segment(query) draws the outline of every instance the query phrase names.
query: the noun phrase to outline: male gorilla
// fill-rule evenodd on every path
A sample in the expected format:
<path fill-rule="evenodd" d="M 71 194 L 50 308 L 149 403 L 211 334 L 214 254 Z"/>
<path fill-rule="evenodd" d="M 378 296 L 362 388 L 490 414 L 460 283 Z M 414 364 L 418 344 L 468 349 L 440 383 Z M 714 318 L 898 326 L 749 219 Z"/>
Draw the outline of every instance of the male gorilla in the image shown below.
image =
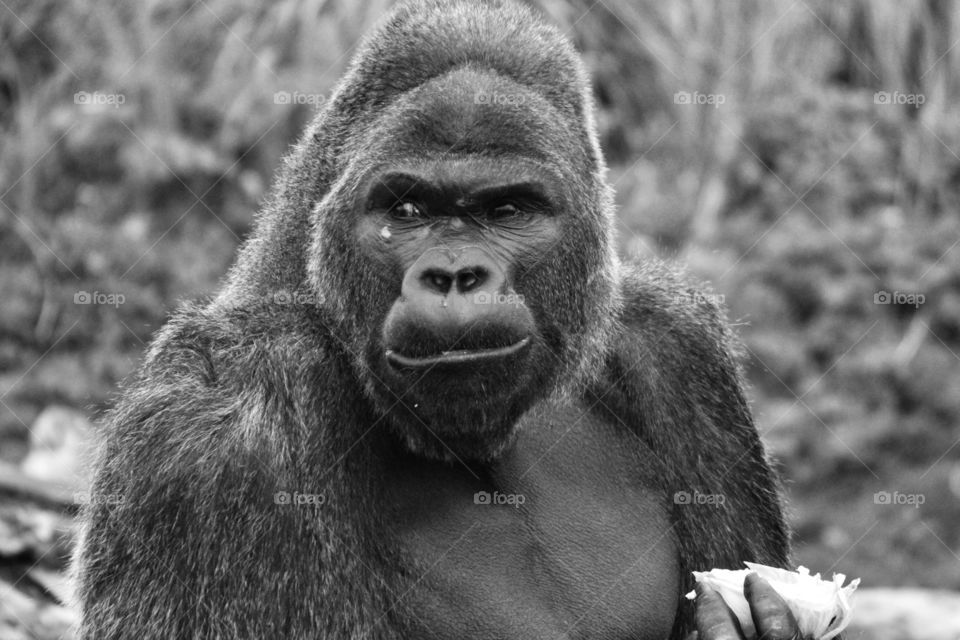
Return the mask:
<path fill-rule="evenodd" d="M 699 611 L 681 595 L 692 588 L 691 570 L 739 566 L 745 560 L 783 566 L 789 549 L 778 491 L 745 401 L 728 333 L 716 308 L 663 266 L 626 267 L 614 257 L 611 195 L 595 133 L 587 77 L 569 41 L 522 5 L 505 1 L 429 0 L 401 4 L 365 41 L 334 95 L 287 159 L 274 189 L 221 293 L 209 304 L 181 308 L 156 338 L 140 371 L 109 419 L 76 563 L 82 638 L 681 638 L 699 626 L 701 639 L 736 636 L 727 611 L 711 591 L 701 595 Z M 755 617 L 789 637 L 794 631 L 785 606 L 761 580 L 751 586 Z"/>

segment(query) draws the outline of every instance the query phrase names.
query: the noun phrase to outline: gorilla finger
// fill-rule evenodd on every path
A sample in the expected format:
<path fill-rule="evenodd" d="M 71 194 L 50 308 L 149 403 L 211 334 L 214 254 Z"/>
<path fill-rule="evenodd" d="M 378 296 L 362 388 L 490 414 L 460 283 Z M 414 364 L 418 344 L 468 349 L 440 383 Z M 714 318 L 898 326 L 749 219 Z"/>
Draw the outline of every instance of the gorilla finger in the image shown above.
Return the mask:
<path fill-rule="evenodd" d="M 744 635 L 735 614 L 729 608 L 718 593 L 709 586 L 702 584 L 697 584 L 695 588 L 697 593 L 696 626 L 700 640 L 744 640 Z"/>
<path fill-rule="evenodd" d="M 777 591 L 772 588 L 768 582 L 755 573 L 749 573 L 745 579 L 744 590 L 745 597 L 750 605 L 751 613 L 758 636 L 762 640 L 801 640 L 802 636 L 793 614 L 786 603 Z"/>

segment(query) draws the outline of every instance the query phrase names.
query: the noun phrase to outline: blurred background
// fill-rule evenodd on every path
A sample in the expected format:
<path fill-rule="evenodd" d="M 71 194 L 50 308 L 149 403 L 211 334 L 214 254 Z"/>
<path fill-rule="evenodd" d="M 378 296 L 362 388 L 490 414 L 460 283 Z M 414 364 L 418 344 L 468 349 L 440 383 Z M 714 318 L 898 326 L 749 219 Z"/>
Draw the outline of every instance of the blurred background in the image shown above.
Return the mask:
<path fill-rule="evenodd" d="M 948 591 L 960 590 L 960 95 L 960 3 L 952 0 L 680 0 L 537 0 L 537 4 L 575 40 L 593 77 L 602 140 L 617 193 L 621 255 L 631 259 L 663 258 L 684 263 L 720 295 L 745 344 L 745 365 L 758 424 L 785 480 L 797 562 L 817 571 L 863 578 L 862 587 L 905 589 L 887 601 L 960 608 Z M 105 0 L 0 0 L 0 568 L 0 638 L 61 637 L 71 614 L 54 603 L 65 594 L 62 577 L 83 477 L 80 465 L 95 421 L 116 396 L 119 383 L 137 367 L 147 343 L 179 301 L 210 295 L 226 272 L 284 153 L 343 72 L 360 37 L 392 3 L 382 0 L 146 0 L 137 4 Z"/>

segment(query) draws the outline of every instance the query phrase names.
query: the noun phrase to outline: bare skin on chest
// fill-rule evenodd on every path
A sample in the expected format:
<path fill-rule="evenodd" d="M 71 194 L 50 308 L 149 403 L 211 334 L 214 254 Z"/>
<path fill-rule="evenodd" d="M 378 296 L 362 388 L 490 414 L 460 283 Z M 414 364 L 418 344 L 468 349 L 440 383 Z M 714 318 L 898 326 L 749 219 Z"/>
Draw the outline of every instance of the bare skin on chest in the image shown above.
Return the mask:
<path fill-rule="evenodd" d="M 523 419 L 516 442 L 498 461 L 480 469 L 406 458 L 391 469 L 391 501 L 412 587 L 405 599 L 413 627 L 426 638 L 663 638 L 669 635 L 677 603 L 679 569 L 664 497 L 655 487 L 656 461 L 633 435 L 599 420 L 580 405 L 542 403 Z"/>

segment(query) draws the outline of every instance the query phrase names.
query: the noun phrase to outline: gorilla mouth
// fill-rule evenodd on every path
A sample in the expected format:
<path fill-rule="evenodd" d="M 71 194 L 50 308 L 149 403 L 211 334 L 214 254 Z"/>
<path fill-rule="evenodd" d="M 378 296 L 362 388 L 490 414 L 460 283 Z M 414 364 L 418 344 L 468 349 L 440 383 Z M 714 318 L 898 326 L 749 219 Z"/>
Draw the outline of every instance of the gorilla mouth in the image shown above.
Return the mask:
<path fill-rule="evenodd" d="M 517 354 L 529 344 L 531 338 L 525 337 L 518 341 L 506 346 L 492 348 L 452 350 L 422 357 L 408 356 L 391 349 L 387 349 L 385 355 L 388 362 L 395 367 L 407 369 L 421 369 L 434 367 L 440 365 L 465 365 L 484 364 Z"/>

